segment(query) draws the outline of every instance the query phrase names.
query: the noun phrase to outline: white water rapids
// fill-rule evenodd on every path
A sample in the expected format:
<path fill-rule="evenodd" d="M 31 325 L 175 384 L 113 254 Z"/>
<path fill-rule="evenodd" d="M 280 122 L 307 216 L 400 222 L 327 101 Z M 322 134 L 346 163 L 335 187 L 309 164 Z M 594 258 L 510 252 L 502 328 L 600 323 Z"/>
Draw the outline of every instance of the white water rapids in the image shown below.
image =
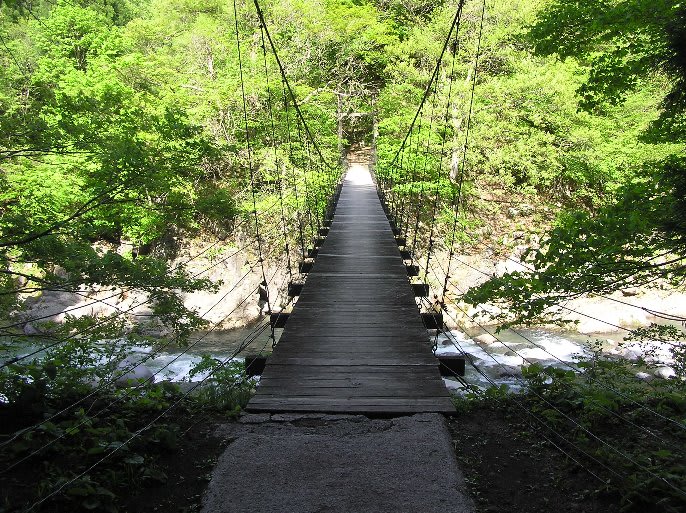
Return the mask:
<path fill-rule="evenodd" d="M 465 353 L 467 357 L 465 381 L 481 388 L 505 384 L 514 392 L 522 387 L 522 367 L 535 363 L 570 369 L 579 355 L 589 355 L 589 345 L 595 338 L 573 333 L 565 333 L 540 328 L 512 331 L 506 330 L 497 335 L 499 340 L 488 344 L 479 343 L 462 332 L 454 330 L 449 334 L 441 334 L 438 338 L 437 356 Z M 191 370 L 201 361 L 202 355 L 208 355 L 221 361 L 230 358 L 239 347 L 255 330 L 251 328 L 203 333 L 191 338 L 190 347 L 170 347 L 160 350 L 151 345 L 135 345 L 127 359 L 127 367 L 140 361 L 154 375 L 155 381 L 189 382 L 202 380 L 206 374 L 191 375 Z M 236 358 L 241 361 L 243 356 L 271 350 L 270 330 L 266 329 Z M 0 354 L 0 363 L 12 357 L 30 353 L 38 347 L 23 345 L 8 348 Z M 456 379 L 446 378 L 445 382 L 449 389 L 458 391 L 463 387 Z M 641 356 L 641 349 L 634 345 L 625 345 L 624 352 Z M 654 363 L 667 365 L 671 363 L 668 354 L 658 355 Z M 604 345 L 616 343 L 603 338 Z M 276 330 L 277 341 L 282 330 Z"/>

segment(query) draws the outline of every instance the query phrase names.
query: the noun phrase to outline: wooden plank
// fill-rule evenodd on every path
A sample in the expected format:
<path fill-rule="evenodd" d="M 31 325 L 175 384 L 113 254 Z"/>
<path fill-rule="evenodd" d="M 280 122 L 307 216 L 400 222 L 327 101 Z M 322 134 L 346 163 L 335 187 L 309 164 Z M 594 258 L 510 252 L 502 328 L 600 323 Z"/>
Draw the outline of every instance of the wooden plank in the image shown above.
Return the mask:
<path fill-rule="evenodd" d="M 270 360 L 277 364 L 326 366 L 330 365 L 349 366 L 376 366 L 380 365 L 397 366 L 412 366 L 419 365 L 436 366 L 435 358 L 430 354 L 405 353 L 378 357 L 348 353 L 342 355 L 334 353 L 326 356 L 318 356 L 314 355 L 310 357 L 301 355 L 295 356 L 285 355 L 279 354 L 271 355 Z"/>
<path fill-rule="evenodd" d="M 312 355 L 331 354 L 332 356 L 336 353 L 343 354 L 348 354 L 353 352 L 370 355 L 376 355 L 382 358 L 389 352 L 389 349 L 395 349 L 399 352 L 415 351 L 424 354 L 425 346 L 412 342 L 393 345 L 387 344 L 375 346 L 367 346 L 362 343 L 317 343 L 317 341 L 309 341 L 311 342 L 295 344 L 284 343 L 284 347 L 279 352 L 280 355 Z M 430 347 L 429 343 L 426 344 Z"/>
<path fill-rule="evenodd" d="M 293 396 L 289 397 L 284 397 L 279 394 L 274 395 L 264 394 L 253 398 L 254 405 L 267 404 L 273 399 L 277 399 L 284 405 L 311 405 L 344 404 L 348 406 L 367 407 L 379 406 L 383 405 L 388 406 L 404 407 L 409 405 L 420 406 L 444 406 L 448 404 L 452 405 L 449 397 L 414 397 L 410 398 L 402 397 L 351 397 L 343 395 L 338 397 Z"/>
<path fill-rule="evenodd" d="M 391 374 L 359 376 L 359 374 L 346 377 L 309 377 L 294 379 L 290 376 L 279 377 L 261 378 L 260 385 L 264 391 L 268 387 L 281 387 L 290 385 L 301 386 L 306 386 L 310 388 L 329 387 L 338 387 L 345 386 L 358 387 L 363 385 L 384 386 L 390 390 L 396 390 L 403 385 L 416 389 L 415 381 L 421 381 L 422 377 L 415 377 L 411 380 L 405 379 L 404 375 Z M 426 376 L 423 378 L 433 384 L 435 380 L 433 376 Z"/>
<path fill-rule="evenodd" d="M 348 384 L 328 387 L 290 384 L 278 386 L 260 385 L 261 397 L 280 397 L 286 395 L 291 397 L 326 398 L 335 399 L 342 396 L 346 398 L 362 398 L 375 399 L 396 397 L 401 396 L 409 399 L 426 398 L 428 394 L 440 395 L 445 387 L 442 383 L 426 383 L 419 387 L 411 385 L 389 387 L 382 384 L 373 386 L 368 383 L 364 383 L 356 386 Z"/>
<path fill-rule="evenodd" d="M 340 378 L 348 377 L 374 375 L 388 375 L 397 374 L 406 376 L 423 377 L 431 377 L 436 380 L 433 366 L 411 366 L 404 368 L 400 366 L 389 366 L 385 365 L 371 366 L 351 366 L 337 365 L 315 366 L 270 363 L 268 364 L 269 374 L 263 375 L 263 379 L 270 377 L 287 377 L 292 376 L 300 378 L 308 377 L 315 378 L 330 378 L 333 376 Z"/>

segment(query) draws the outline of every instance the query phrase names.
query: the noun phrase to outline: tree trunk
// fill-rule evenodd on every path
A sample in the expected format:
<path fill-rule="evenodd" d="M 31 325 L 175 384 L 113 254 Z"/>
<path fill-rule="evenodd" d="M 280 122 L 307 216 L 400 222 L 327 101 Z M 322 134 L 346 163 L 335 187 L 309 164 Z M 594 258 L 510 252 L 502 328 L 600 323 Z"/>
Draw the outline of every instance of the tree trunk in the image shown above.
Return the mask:
<path fill-rule="evenodd" d="M 458 104 L 463 105 L 466 109 L 470 108 L 467 99 L 471 93 L 470 85 L 476 66 L 476 60 L 474 60 L 472 66 L 468 69 L 468 73 L 465 82 L 465 93 L 460 95 L 459 100 L 455 102 L 451 114 L 451 120 L 453 127 L 453 139 L 450 172 L 450 180 L 455 183 L 458 179 L 459 170 L 462 163 L 462 159 L 464 152 L 466 142 L 461 142 L 461 136 L 462 126 L 465 119 L 469 112 L 465 111 L 464 116 L 460 116 L 460 111 Z"/>

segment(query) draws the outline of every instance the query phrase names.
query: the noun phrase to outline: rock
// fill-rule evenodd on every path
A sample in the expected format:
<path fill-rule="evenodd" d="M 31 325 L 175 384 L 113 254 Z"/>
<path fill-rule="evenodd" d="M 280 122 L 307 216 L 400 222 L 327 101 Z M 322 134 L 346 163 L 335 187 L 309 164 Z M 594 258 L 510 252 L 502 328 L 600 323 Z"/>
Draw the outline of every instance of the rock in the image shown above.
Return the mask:
<path fill-rule="evenodd" d="M 620 357 L 621 356 L 629 361 L 634 362 L 639 360 L 643 356 L 641 352 L 639 350 L 635 349 L 627 349 L 620 353 Z"/>
<path fill-rule="evenodd" d="M 534 213 L 535 209 L 532 205 L 524 203 L 525 204 L 520 204 L 519 207 L 520 210 L 523 215 L 530 215 Z"/>
<path fill-rule="evenodd" d="M 443 378 L 444 383 L 446 387 L 449 391 L 454 391 L 463 390 L 464 388 L 462 384 L 456 381 L 449 379 Z"/>
<path fill-rule="evenodd" d="M 626 297 L 630 297 L 637 296 L 639 293 L 639 289 L 635 287 L 630 287 L 621 290 L 621 294 Z"/>
<path fill-rule="evenodd" d="M 121 371 L 126 371 L 116 379 L 115 384 L 118 386 L 129 386 L 139 381 L 150 380 L 154 375 L 152 371 L 143 364 L 130 357 L 126 357 L 117 364 L 117 369 Z"/>
<path fill-rule="evenodd" d="M 171 330 L 167 327 L 162 324 L 159 320 L 156 320 L 151 322 L 143 324 L 142 322 L 139 327 L 139 331 L 141 335 L 148 336 L 158 338 L 169 336 L 171 334 Z"/>
<path fill-rule="evenodd" d="M 475 337 L 472 339 L 478 344 L 484 346 L 490 345 L 499 341 L 493 335 L 486 333 L 483 334 Z"/>
<path fill-rule="evenodd" d="M 503 366 L 498 366 L 497 368 L 498 376 L 502 378 L 509 377 L 522 377 L 522 371 L 520 367 L 514 366 L 505 365 Z"/>
<path fill-rule="evenodd" d="M 652 381 L 654 378 L 654 376 L 648 373 L 644 372 L 639 372 L 635 375 L 638 380 L 648 382 Z"/>
<path fill-rule="evenodd" d="M 69 278 L 68 272 L 62 267 L 58 265 L 54 265 L 53 272 L 55 276 L 61 279 L 65 279 L 65 280 Z"/>
<path fill-rule="evenodd" d="M 34 335 L 40 335 L 41 333 L 31 322 L 25 324 L 23 330 L 25 335 L 31 336 Z"/>
<path fill-rule="evenodd" d="M 666 379 L 670 379 L 676 377 L 676 373 L 673 368 L 666 366 L 656 368 L 653 373 L 657 378 Z"/>

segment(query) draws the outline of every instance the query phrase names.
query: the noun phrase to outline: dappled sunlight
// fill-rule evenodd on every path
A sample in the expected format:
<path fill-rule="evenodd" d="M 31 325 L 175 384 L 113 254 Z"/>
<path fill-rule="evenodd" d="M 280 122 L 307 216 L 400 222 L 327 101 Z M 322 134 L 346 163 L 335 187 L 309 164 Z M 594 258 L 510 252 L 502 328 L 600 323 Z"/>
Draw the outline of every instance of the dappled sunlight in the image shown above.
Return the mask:
<path fill-rule="evenodd" d="M 345 180 L 351 184 L 356 185 L 373 185 L 371 174 L 368 165 L 356 163 L 352 163 L 347 172 Z"/>

